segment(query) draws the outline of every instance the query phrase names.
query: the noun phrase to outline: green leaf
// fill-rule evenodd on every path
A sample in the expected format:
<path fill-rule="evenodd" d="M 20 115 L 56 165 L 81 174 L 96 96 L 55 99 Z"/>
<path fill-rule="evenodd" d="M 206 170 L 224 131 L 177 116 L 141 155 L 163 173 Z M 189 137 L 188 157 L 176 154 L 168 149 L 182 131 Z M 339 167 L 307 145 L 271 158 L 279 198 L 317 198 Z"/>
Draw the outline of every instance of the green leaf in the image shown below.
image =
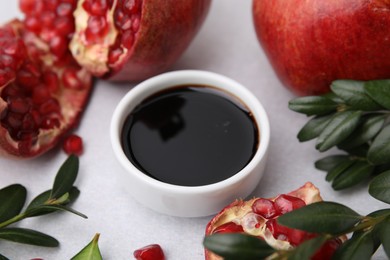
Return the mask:
<path fill-rule="evenodd" d="M 349 156 L 347 155 L 332 155 L 328 156 L 316 161 L 315 163 L 315 167 L 320 170 L 325 171 L 329 171 L 331 170 L 341 163 L 345 161 L 350 161 Z"/>
<path fill-rule="evenodd" d="M 215 234 L 205 237 L 203 243 L 205 247 L 212 252 L 218 255 L 227 259 L 240 259 L 244 260 L 259 259 L 263 259 L 269 256 L 275 252 L 275 250 L 269 246 L 266 242 L 260 239 L 253 236 L 237 233 L 227 233 L 223 234 Z"/>
<path fill-rule="evenodd" d="M 327 150 L 341 142 L 351 134 L 359 124 L 359 120 L 361 116 L 362 112 L 360 111 L 344 111 L 336 113 L 317 139 L 316 148 L 317 149 L 322 152 Z"/>
<path fill-rule="evenodd" d="M 337 177 L 344 172 L 355 163 L 355 161 L 348 158 L 329 171 L 326 176 L 326 181 L 331 181 Z"/>
<path fill-rule="evenodd" d="M 377 199 L 386 203 L 390 204 L 390 170 L 385 172 L 384 172 L 377 176 L 370 182 L 369 187 L 369 194 L 373 197 Z"/>
<path fill-rule="evenodd" d="M 313 115 L 323 115 L 336 111 L 338 104 L 331 99 L 328 98 L 324 96 L 308 96 L 304 97 L 301 97 L 294 99 L 289 102 L 289 108 L 294 111 L 296 112 L 305 114 L 310 116 Z"/>
<path fill-rule="evenodd" d="M 91 242 L 86 246 L 78 253 L 73 257 L 72 256 L 71 260 L 101 260 L 103 259 L 99 249 L 98 242 L 100 234 L 96 234 Z"/>
<path fill-rule="evenodd" d="M 366 179 L 372 174 L 374 170 L 374 166 L 364 161 L 356 161 L 354 164 L 342 172 L 342 173 L 335 177 L 332 184 L 333 189 L 338 190 L 339 190 L 351 187 L 361 182 Z"/>
<path fill-rule="evenodd" d="M 355 235 L 340 246 L 340 247 L 335 253 L 332 259 L 341 260 L 370 260 L 374 250 L 374 243 L 371 232 L 363 232 Z"/>
<path fill-rule="evenodd" d="M 50 236 L 40 232 L 34 230 L 22 228 L 2 228 L 4 229 L 0 229 L 0 239 L 2 239 L 14 242 L 33 245 L 47 247 L 56 247 L 60 244 L 59 243 L 56 239 Z"/>
<path fill-rule="evenodd" d="M 386 116 L 378 114 L 367 115 L 363 116 L 361 120 L 363 123 L 357 127 L 357 128 L 350 136 L 350 137 L 345 140 L 340 144 L 339 148 L 346 150 L 351 149 L 357 147 L 366 143 L 376 136 L 383 127 L 385 122 Z"/>
<path fill-rule="evenodd" d="M 77 177 L 79 166 L 79 161 L 78 157 L 74 155 L 70 155 L 60 168 L 57 174 L 55 179 L 50 197 L 51 198 L 58 198 L 70 191 Z"/>
<path fill-rule="evenodd" d="M 390 125 L 386 125 L 375 138 L 372 144 L 371 145 L 367 155 L 368 160 L 374 165 L 385 164 L 390 162 Z"/>
<path fill-rule="evenodd" d="M 342 98 L 347 104 L 351 106 L 355 109 L 367 111 L 372 111 L 381 109 L 381 107 L 371 98 L 367 94 L 364 87 L 365 83 L 364 81 L 346 80 L 337 80 L 332 82 L 331 86 L 331 90 L 338 96 Z"/>
<path fill-rule="evenodd" d="M 321 116 L 315 117 L 308 121 L 303 127 L 298 134 L 298 138 L 300 142 L 302 142 L 310 140 L 315 138 L 318 137 L 329 122 L 332 116 L 331 115 L 327 115 L 325 116 Z"/>
<path fill-rule="evenodd" d="M 327 240 L 327 236 L 319 236 L 312 239 L 306 241 L 302 243 L 292 251 L 288 258 L 290 260 L 296 260 L 309 259 L 315 254 L 317 250 L 321 248 L 321 247 Z"/>
<path fill-rule="evenodd" d="M 14 217 L 20 213 L 25 203 L 27 194 L 26 188 L 19 184 L 14 184 L 4 188 L 0 190 L 0 223 L 1 223 Z"/>
<path fill-rule="evenodd" d="M 324 233 L 336 235 L 343 233 L 349 230 L 363 218 L 360 215 L 348 207 L 334 202 L 322 202 L 313 203 L 280 216 L 277 220 L 280 224 L 293 228 L 315 233 Z"/>
<path fill-rule="evenodd" d="M 386 252 L 386 254 L 389 258 L 390 260 L 390 221 L 388 218 L 388 220 L 383 222 L 380 224 L 379 233 L 379 237 L 385 252 Z"/>
<path fill-rule="evenodd" d="M 0 254 L 0 260 L 11 260 L 6 257 Z"/>
<path fill-rule="evenodd" d="M 31 201 L 26 210 L 28 217 L 34 217 L 49 214 L 59 210 L 57 209 L 52 209 L 42 208 L 42 206 L 47 204 L 45 203 L 50 200 L 51 189 L 40 194 Z M 64 205 L 68 205 L 72 203 L 76 200 L 80 193 L 79 189 L 76 187 L 72 187 L 70 191 L 69 192 L 68 200 L 61 204 Z"/>
<path fill-rule="evenodd" d="M 40 209 L 45 210 L 54 210 L 52 211 L 59 210 L 66 211 L 72 213 L 81 217 L 87 219 L 88 217 L 82 213 L 77 211 L 73 209 L 62 205 L 58 205 L 54 204 L 55 205 L 46 205 L 39 207 Z"/>
<path fill-rule="evenodd" d="M 366 81 L 364 86 L 365 90 L 365 91 L 373 100 L 384 108 L 390 110 L 390 90 L 389 92 L 390 86 L 390 80 L 374 80 L 370 81 Z"/>

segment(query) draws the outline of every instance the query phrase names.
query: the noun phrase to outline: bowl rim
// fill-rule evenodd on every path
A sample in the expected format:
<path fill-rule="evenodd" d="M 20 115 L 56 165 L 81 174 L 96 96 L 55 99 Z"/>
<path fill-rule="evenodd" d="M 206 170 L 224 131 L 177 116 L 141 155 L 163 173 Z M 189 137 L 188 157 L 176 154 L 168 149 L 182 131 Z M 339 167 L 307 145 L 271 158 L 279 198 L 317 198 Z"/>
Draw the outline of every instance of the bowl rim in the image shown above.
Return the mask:
<path fill-rule="evenodd" d="M 218 191 L 228 187 L 238 182 L 250 173 L 252 173 L 258 164 L 265 160 L 270 140 L 270 128 L 268 116 L 263 106 L 251 91 L 236 81 L 223 75 L 212 72 L 200 70 L 177 70 L 157 75 L 139 83 L 128 91 L 120 101 L 115 109 L 111 120 L 110 129 L 110 137 L 115 156 L 127 173 L 152 187 L 160 190 L 182 194 L 193 194 Z M 195 186 L 185 186 L 167 183 L 155 179 L 147 175 L 141 171 L 130 162 L 123 151 L 121 143 L 120 136 L 124 119 L 129 113 L 128 107 L 132 105 L 134 107 L 141 102 L 147 97 L 154 94 L 160 90 L 179 85 L 190 84 L 205 84 L 206 81 L 215 82 L 220 82 L 221 85 L 216 86 L 212 83 L 209 85 L 230 93 L 239 98 L 244 105 L 248 108 L 253 115 L 259 131 L 259 143 L 255 154 L 247 165 L 237 173 L 228 178 L 218 182 L 205 185 Z M 197 82 L 188 79 L 201 79 L 202 83 Z M 167 84 L 167 82 L 183 82 L 180 84 Z M 224 89 L 227 83 L 230 90 Z M 132 104 L 135 100 L 137 102 Z"/>

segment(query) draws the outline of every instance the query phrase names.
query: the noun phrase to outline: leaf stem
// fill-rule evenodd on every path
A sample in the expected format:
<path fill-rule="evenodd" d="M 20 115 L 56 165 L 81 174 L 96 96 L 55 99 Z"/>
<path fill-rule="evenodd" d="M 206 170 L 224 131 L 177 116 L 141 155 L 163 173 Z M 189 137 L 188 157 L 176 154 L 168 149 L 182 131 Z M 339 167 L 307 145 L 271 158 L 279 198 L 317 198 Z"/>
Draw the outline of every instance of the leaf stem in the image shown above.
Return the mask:
<path fill-rule="evenodd" d="M 26 214 L 24 213 L 23 213 L 16 215 L 16 216 L 1 223 L 0 224 L 0 228 L 3 228 L 8 226 L 19 221 L 24 219 L 25 217 L 26 219 Z"/>

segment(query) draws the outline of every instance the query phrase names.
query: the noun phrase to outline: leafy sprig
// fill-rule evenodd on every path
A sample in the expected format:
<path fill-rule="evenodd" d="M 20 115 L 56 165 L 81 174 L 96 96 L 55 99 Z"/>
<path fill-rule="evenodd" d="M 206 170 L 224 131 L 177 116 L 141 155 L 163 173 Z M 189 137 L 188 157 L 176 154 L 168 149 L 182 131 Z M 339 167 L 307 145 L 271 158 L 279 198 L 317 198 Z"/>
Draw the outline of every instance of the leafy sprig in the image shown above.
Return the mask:
<path fill-rule="evenodd" d="M 310 259 L 325 242 L 331 239 L 346 235 L 351 235 L 351 238 L 341 245 L 336 251 L 331 259 L 344 260 L 357 259 L 361 260 L 370 259 L 381 244 L 387 256 L 390 258 L 390 208 L 376 211 L 371 213 L 366 216 L 362 216 L 347 206 L 338 203 L 325 201 L 311 204 L 280 216 L 276 221 L 281 225 L 310 232 L 319 234 L 319 236 L 304 242 L 295 248 L 288 250 L 281 250 L 275 249 L 270 246 L 264 241 L 258 238 L 244 234 L 233 233 L 229 234 L 217 234 L 206 236 L 203 243 L 206 248 L 216 254 L 230 260 L 239 259 L 278 259 L 301 260 Z M 369 194 L 375 198 L 390 205 L 390 171 L 386 171 L 372 180 L 369 185 Z"/>
<path fill-rule="evenodd" d="M 0 190 L 0 240 L 6 240 L 26 244 L 48 247 L 56 247 L 60 244 L 54 237 L 35 230 L 18 227 L 9 227 L 13 224 L 27 218 L 49 214 L 60 210 L 70 212 L 87 219 L 85 215 L 69 207 L 69 204 L 75 201 L 80 192 L 74 185 L 78 173 L 79 163 L 78 156 L 70 155 L 60 168 L 55 178 L 52 188 L 36 196 L 27 206 L 23 211 L 23 209 L 26 202 L 27 192 L 26 188 L 19 184 L 10 185 Z M 6 258 L 0 255 L 0 259 Z"/>
<path fill-rule="evenodd" d="M 345 152 L 343 154 L 331 155 L 319 160 L 315 164 L 316 168 L 327 172 L 326 180 L 332 182 L 332 186 L 335 190 L 339 190 L 351 187 L 385 171 L 390 170 L 390 80 L 357 81 L 351 80 L 336 80 L 331 85 L 331 93 L 320 96 L 310 96 L 293 99 L 289 103 L 289 108 L 294 111 L 305 114 L 312 117 L 300 130 L 297 137 L 302 142 L 316 139 L 316 150 L 323 152 L 335 147 Z"/>

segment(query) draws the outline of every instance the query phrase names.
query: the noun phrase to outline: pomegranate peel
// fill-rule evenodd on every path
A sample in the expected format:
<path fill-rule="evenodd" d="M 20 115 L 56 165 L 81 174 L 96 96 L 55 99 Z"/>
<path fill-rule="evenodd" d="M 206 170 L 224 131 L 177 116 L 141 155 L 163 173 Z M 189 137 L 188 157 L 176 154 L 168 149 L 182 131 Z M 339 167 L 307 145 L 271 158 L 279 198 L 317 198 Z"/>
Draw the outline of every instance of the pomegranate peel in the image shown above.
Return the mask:
<path fill-rule="evenodd" d="M 262 215 L 258 213 L 263 213 L 263 208 L 255 204 L 271 201 L 265 206 L 272 205 L 277 209 L 278 199 L 282 198 L 292 203 L 293 209 L 301 207 L 305 205 L 317 202 L 322 201 L 319 190 L 312 183 L 308 182 L 301 187 L 286 194 L 282 194 L 275 197 L 266 199 L 260 198 L 253 198 L 247 201 L 241 200 L 237 200 L 233 202 L 220 211 L 206 226 L 205 235 L 211 235 L 217 233 L 223 233 L 242 232 L 265 240 L 270 246 L 278 250 L 288 250 L 317 235 L 303 231 L 289 228 L 277 223 L 277 217 L 285 213 L 279 209 L 278 214 Z M 336 241 L 331 240 L 323 246 L 333 250 L 332 253 L 320 251 L 320 257 L 326 255 L 332 255 L 334 251 L 342 241 L 347 238 L 342 237 Z M 218 260 L 222 258 L 205 249 L 205 260 Z M 235 223 L 231 225 L 232 230 L 228 229 L 230 223 Z M 318 258 L 317 254 L 313 259 Z M 328 246 L 330 242 L 333 246 Z M 242 226 L 242 231 L 239 227 Z"/>
<path fill-rule="evenodd" d="M 71 56 L 60 62 L 52 52 L 46 42 L 36 36 L 36 34 L 27 30 L 22 22 L 14 20 L 0 28 L 0 44 L 2 48 L 0 52 L 1 61 L 0 70 L 10 72 L 0 79 L 0 154 L 23 158 L 29 158 L 37 156 L 52 148 L 59 140 L 61 136 L 76 124 L 89 96 L 91 89 L 91 76 L 87 71 L 79 67 Z M 63 79 L 70 69 L 75 72 L 73 82 L 77 81 L 79 88 L 74 88 Z M 16 61 L 7 67 L 4 61 L 10 60 L 3 58 L 10 56 Z"/>
<path fill-rule="evenodd" d="M 80 0 L 77 5 L 75 13 L 75 32 L 70 43 L 70 49 L 77 62 L 89 70 L 93 75 L 114 80 L 122 80 L 139 81 L 164 71 L 175 62 L 188 46 L 200 28 L 208 12 L 211 0 L 193 0 L 180 2 L 159 0 L 155 1 L 143 0 L 126 1 L 122 0 L 101 1 L 101 8 L 91 8 L 95 1 L 89 0 Z"/>

